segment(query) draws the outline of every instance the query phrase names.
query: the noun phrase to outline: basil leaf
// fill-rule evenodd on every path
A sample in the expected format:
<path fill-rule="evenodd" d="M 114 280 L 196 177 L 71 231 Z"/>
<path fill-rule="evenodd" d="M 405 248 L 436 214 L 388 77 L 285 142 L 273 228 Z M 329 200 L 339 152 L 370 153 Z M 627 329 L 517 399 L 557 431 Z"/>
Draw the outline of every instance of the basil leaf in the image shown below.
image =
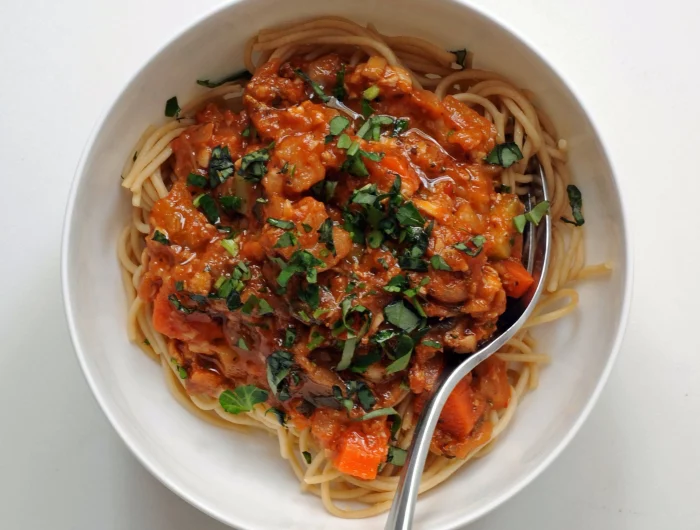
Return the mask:
<path fill-rule="evenodd" d="M 285 330 L 285 334 L 283 342 L 283 346 L 286 348 L 290 348 L 294 345 L 296 338 L 296 330 L 290 327 Z"/>
<path fill-rule="evenodd" d="M 267 171 L 266 162 L 269 161 L 270 156 L 270 152 L 274 146 L 274 142 L 268 145 L 268 146 L 249 153 L 241 158 L 241 166 L 238 172 L 244 179 L 254 182 L 259 182 L 266 173 Z"/>
<path fill-rule="evenodd" d="M 173 97 L 168 99 L 165 106 L 165 116 L 170 117 L 179 117 L 181 109 L 178 103 L 177 97 Z"/>
<path fill-rule="evenodd" d="M 279 409 L 275 407 L 270 407 L 265 413 L 266 416 L 269 413 L 273 413 L 276 417 L 281 426 L 285 426 L 286 422 L 286 413 L 282 410 Z"/>
<path fill-rule="evenodd" d="M 331 99 L 324 92 L 322 88 L 317 83 L 310 79 L 308 75 L 299 69 L 295 69 L 294 71 L 296 75 L 310 85 L 313 91 L 319 98 L 322 102 L 326 103 Z"/>
<path fill-rule="evenodd" d="M 327 249 L 335 256 L 337 255 L 334 243 L 333 234 L 333 221 L 328 217 L 321 225 L 317 232 L 319 233 L 319 242 L 324 243 Z"/>
<path fill-rule="evenodd" d="M 243 198 L 236 196 L 219 196 L 219 202 L 222 207 L 227 213 L 232 214 L 239 213 L 243 203 Z"/>
<path fill-rule="evenodd" d="M 384 310 L 385 316 L 390 323 L 401 329 L 409 333 L 417 327 L 420 321 L 419 317 L 401 301 L 396 301 L 386 306 Z"/>
<path fill-rule="evenodd" d="M 440 349 L 442 348 L 442 344 L 440 342 L 432 340 L 425 340 L 420 344 L 433 348 Z"/>
<path fill-rule="evenodd" d="M 373 85 L 369 87 L 363 92 L 363 96 L 366 100 L 370 101 L 375 99 L 379 96 L 380 92 L 380 90 L 378 86 L 377 85 Z"/>
<path fill-rule="evenodd" d="M 431 256 L 430 262 L 434 270 L 451 271 L 451 268 L 445 261 L 442 257 L 438 255 Z"/>
<path fill-rule="evenodd" d="M 507 142 L 505 143 L 496 145 L 493 150 L 489 153 L 485 159 L 486 163 L 499 165 L 505 168 L 509 167 L 516 162 L 523 158 L 523 154 L 515 142 Z"/>
<path fill-rule="evenodd" d="M 317 272 L 315 267 L 323 266 L 326 264 L 307 251 L 303 250 L 296 250 L 289 261 L 282 269 L 277 278 L 278 285 L 285 288 L 289 280 L 294 274 L 300 273 L 304 273 L 309 283 L 316 283 L 317 279 Z"/>
<path fill-rule="evenodd" d="M 353 337 L 346 340 L 344 345 L 341 360 L 335 369 L 339 371 L 347 369 L 350 365 L 352 360 L 357 343 L 359 339 L 358 337 Z"/>
<path fill-rule="evenodd" d="M 290 352 L 283 350 L 276 350 L 266 358 L 266 373 L 268 384 L 274 395 L 279 395 L 279 387 L 282 382 L 289 374 L 294 363 L 292 354 Z"/>
<path fill-rule="evenodd" d="M 519 233 L 523 233 L 527 220 L 525 216 L 526 215 L 520 215 L 516 216 L 513 218 L 513 222 L 515 227 Z"/>
<path fill-rule="evenodd" d="M 244 339 L 241 336 L 237 342 L 237 347 L 249 351 L 249 349 Z"/>
<path fill-rule="evenodd" d="M 399 257 L 398 262 L 401 269 L 419 272 L 427 272 L 428 268 L 427 263 L 422 259 L 404 255 L 404 256 Z"/>
<path fill-rule="evenodd" d="M 223 147 L 220 145 L 213 148 L 208 168 L 208 174 L 210 182 L 210 187 L 214 188 L 227 180 L 234 173 L 234 166 L 228 147 Z"/>
<path fill-rule="evenodd" d="M 536 205 L 528 212 L 524 214 L 525 218 L 537 226 L 544 216 L 549 210 L 549 201 L 542 201 Z"/>
<path fill-rule="evenodd" d="M 281 220 L 269 217 L 267 220 L 267 223 L 274 227 L 279 228 L 285 230 L 290 230 L 294 228 L 294 223 L 290 221 Z"/>
<path fill-rule="evenodd" d="M 396 360 L 386 367 L 386 373 L 389 374 L 405 370 L 408 366 L 414 346 L 413 340 L 407 335 L 400 335 L 395 348 Z"/>
<path fill-rule="evenodd" d="M 201 175 L 193 173 L 190 173 L 187 178 L 187 183 L 188 185 L 202 188 L 206 187 L 208 182 L 207 178 Z"/>
<path fill-rule="evenodd" d="M 399 416 L 398 412 L 393 408 L 381 408 L 364 415 L 356 421 L 363 421 L 375 418 L 377 417 L 394 415 Z"/>
<path fill-rule="evenodd" d="M 344 133 L 339 136 L 337 143 L 337 147 L 341 149 L 347 149 L 352 145 L 352 141 L 348 135 Z"/>
<path fill-rule="evenodd" d="M 337 136 L 341 134 L 350 124 L 350 120 L 343 116 L 336 116 L 332 118 L 329 124 L 329 132 L 331 136 Z"/>
<path fill-rule="evenodd" d="M 341 68 L 336 74 L 336 84 L 332 91 L 333 96 L 339 101 L 343 101 L 347 95 L 347 92 L 344 85 L 345 77 L 345 64 L 341 64 Z"/>
<path fill-rule="evenodd" d="M 241 80 L 248 80 L 252 78 L 252 74 L 246 70 L 242 70 L 225 77 L 218 81 L 202 80 L 196 80 L 197 84 L 209 88 L 215 88 L 220 86 L 226 83 Z"/>
<path fill-rule="evenodd" d="M 585 222 L 581 209 L 582 209 L 582 195 L 579 189 L 574 185 L 567 185 L 567 192 L 570 205 L 574 219 L 573 221 L 561 216 L 561 220 L 567 223 L 577 226 L 582 226 Z"/>
<path fill-rule="evenodd" d="M 403 226 L 421 227 L 425 224 L 425 220 L 413 203 L 409 201 L 403 204 L 396 213 L 396 217 L 399 223 Z"/>
<path fill-rule="evenodd" d="M 179 292 L 184 290 L 184 282 L 182 281 L 176 281 L 175 284 L 175 290 Z"/>
<path fill-rule="evenodd" d="M 407 451 L 398 447 L 393 446 L 389 446 L 388 451 L 386 463 L 398 466 L 404 466 L 407 455 Z"/>
<path fill-rule="evenodd" d="M 302 455 L 307 464 L 311 464 L 312 460 L 312 456 L 308 451 L 304 451 L 303 450 Z"/>
<path fill-rule="evenodd" d="M 500 186 L 496 188 L 496 191 L 499 193 L 511 193 L 511 187 L 507 185 L 501 184 Z"/>
<path fill-rule="evenodd" d="M 164 245 L 170 245 L 170 242 L 167 236 L 163 233 L 158 230 L 154 230 L 153 237 L 152 235 L 152 240 Z"/>
<path fill-rule="evenodd" d="M 300 290 L 298 293 L 299 298 L 309 306 L 313 310 L 317 309 L 320 304 L 320 290 L 318 284 L 309 284 L 305 288 Z"/>
<path fill-rule="evenodd" d="M 193 200 L 193 205 L 202 211 L 209 222 L 213 225 L 219 224 L 220 220 L 218 209 L 214 200 L 209 194 L 201 194 Z"/>
<path fill-rule="evenodd" d="M 256 404 L 264 402 L 268 399 L 268 392 L 253 385 L 240 386 L 233 390 L 225 390 L 219 397 L 219 402 L 222 408 L 227 412 L 233 414 L 238 414 L 242 412 L 250 412 Z"/>
<path fill-rule="evenodd" d="M 357 373 L 364 373 L 369 366 L 381 360 L 381 352 L 377 349 L 372 349 L 367 355 L 361 356 L 355 359 L 350 368 L 352 372 Z"/>
<path fill-rule="evenodd" d="M 233 257 L 237 256 L 239 251 L 238 244 L 234 240 L 230 239 L 225 239 L 220 241 L 221 246 Z"/>
<path fill-rule="evenodd" d="M 465 49 L 459 49 L 461 50 L 456 50 L 450 52 L 454 54 L 455 54 L 455 63 L 462 67 L 463 68 L 465 67 L 465 63 L 467 56 L 467 50 Z"/>
<path fill-rule="evenodd" d="M 311 351 L 321 345 L 325 341 L 325 337 L 316 331 L 313 331 L 310 336 L 311 341 L 307 344 L 307 348 Z"/>
<path fill-rule="evenodd" d="M 399 293 L 403 291 L 409 287 L 408 281 L 406 277 L 401 275 L 396 275 L 390 279 L 388 283 L 383 288 L 386 292 Z"/>
<path fill-rule="evenodd" d="M 254 309 L 259 305 L 259 299 L 256 295 L 252 294 L 248 296 L 246 301 L 241 308 L 241 312 L 247 315 L 251 315 Z"/>
<path fill-rule="evenodd" d="M 280 237 L 272 248 L 284 248 L 296 246 L 298 244 L 298 240 L 296 236 L 295 236 L 293 232 L 288 231 L 283 233 L 281 237 Z"/>
<path fill-rule="evenodd" d="M 273 313 L 275 312 L 267 300 L 263 298 L 262 297 L 259 301 L 258 308 L 258 316 L 262 316 Z"/>
<path fill-rule="evenodd" d="M 195 310 L 187 307 L 183 305 L 175 294 L 168 295 L 168 299 L 173 306 L 179 311 L 186 314 L 192 314 Z"/>
<path fill-rule="evenodd" d="M 363 98 L 361 102 L 361 113 L 363 117 L 367 118 L 373 114 L 374 110 L 371 106 L 369 101 L 368 100 Z"/>
<path fill-rule="evenodd" d="M 461 242 L 453 245 L 454 248 L 463 252 L 472 257 L 475 257 L 479 255 L 483 249 L 483 245 L 485 242 L 485 237 L 482 235 L 478 235 L 471 238 L 470 239 L 467 244 Z"/>
<path fill-rule="evenodd" d="M 409 126 L 409 119 L 400 118 L 400 119 L 395 120 L 391 136 L 395 137 L 407 130 Z"/>

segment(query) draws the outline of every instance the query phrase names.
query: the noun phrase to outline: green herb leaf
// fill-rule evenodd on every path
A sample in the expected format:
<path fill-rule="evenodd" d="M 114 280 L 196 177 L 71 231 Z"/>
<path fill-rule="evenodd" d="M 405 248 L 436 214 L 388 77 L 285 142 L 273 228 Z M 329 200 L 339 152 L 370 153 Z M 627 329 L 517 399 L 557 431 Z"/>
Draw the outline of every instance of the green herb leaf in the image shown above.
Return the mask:
<path fill-rule="evenodd" d="M 407 451 L 398 447 L 393 446 L 389 446 L 388 451 L 386 463 L 398 466 L 404 466 L 407 455 Z"/>
<path fill-rule="evenodd" d="M 573 221 L 561 216 L 561 220 L 567 223 L 577 226 L 582 226 L 585 222 L 582 212 L 582 195 L 579 189 L 574 185 L 567 185 L 567 192 L 570 205 L 574 219 Z"/>
<path fill-rule="evenodd" d="M 408 226 L 421 227 L 425 224 L 425 220 L 412 201 L 410 201 L 403 204 L 398 210 L 396 214 L 396 217 L 401 226 Z"/>
<path fill-rule="evenodd" d="M 393 137 L 395 137 L 407 130 L 409 126 L 409 119 L 400 118 L 395 120 L 393 129 L 391 135 Z"/>
<path fill-rule="evenodd" d="M 232 214 L 239 213 L 243 204 L 242 198 L 237 196 L 219 196 L 219 202 L 222 207 L 228 214 Z"/>
<path fill-rule="evenodd" d="M 310 85 L 313 91 L 319 98 L 322 102 L 327 103 L 330 98 L 326 95 L 321 87 L 315 82 L 309 78 L 309 76 L 299 69 L 295 69 L 295 74 L 298 76 L 308 84 Z"/>
<path fill-rule="evenodd" d="M 290 327 L 285 330 L 285 334 L 283 342 L 283 346 L 286 348 L 290 348 L 294 345 L 296 338 L 296 330 Z"/>
<path fill-rule="evenodd" d="M 350 124 L 350 120 L 343 116 L 338 115 L 331 119 L 329 126 L 329 133 L 333 136 L 337 136 L 341 134 Z"/>
<path fill-rule="evenodd" d="M 266 373 L 268 384 L 274 395 L 279 396 L 280 385 L 289 374 L 294 364 L 292 355 L 290 352 L 283 350 L 277 350 L 267 357 L 266 364 Z"/>
<path fill-rule="evenodd" d="M 187 178 L 187 185 L 203 188 L 207 186 L 208 182 L 207 178 L 201 175 L 193 173 L 190 173 Z"/>
<path fill-rule="evenodd" d="M 393 408 L 381 408 L 364 415 L 356 421 L 363 421 L 383 416 L 399 415 L 397 411 Z"/>
<path fill-rule="evenodd" d="M 341 68 L 336 74 L 336 84 L 332 91 L 333 96 L 339 101 L 343 101 L 347 95 L 344 84 L 345 76 L 345 64 L 341 64 Z"/>
<path fill-rule="evenodd" d="M 433 348 L 440 349 L 442 348 L 442 344 L 440 342 L 433 340 L 425 340 L 420 344 Z"/>
<path fill-rule="evenodd" d="M 232 257 L 236 257 L 239 251 L 238 244 L 234 240 L 230 239 L 225 239 L 220 241 L 221 246 L 225 248 L 225 249 Z"/>
<path fill-rule="evenodd" d="M 524 214 L 526 219 L 532 223 L 537 226 L 544 216 L 549 210 L 549 201 L 542 201 L 536 205 L 528 212 Z"/>
<path fill-rule="evenodd" d="M 361 113 L 363 117 L 367 118 L 373 114 L 374 110 L 371 106 L 369 101 L 368 100 L 363 98 L 361 102 Z"/>
<path fill-rule="evenodd" d="M 223 78 L 218 81 L 202 80 L 196 80 L 197 84 L 209 88 L 215 88 L 220 86 L 226 83 L 241 80 L 248 80 L 252 78 L 251 73 L 246 70 L 241 71 L 237 72 Z"/>
<path fill-rule="evenodd" d="M 484 236 L 480 235 L 472 237 L 466 244 L 461 242 L 453 245 L 454 248 L 463 252 L 472 257 L 475 257 L 479 255 L 483 249 L 483 245 L 486 241 Z"/>
<path fill-rule="evenodd" d="M 208 168 L 208 174 L 211 188 L 214 188 L 227 180 L 234 173 L 234 166 L 228 147 L 223 147 L 219 145 L 213 148 Z"/>
<path fill-rule="evenodd" d="M 267 300 L 263 298 L 262 297 L 259 301 L 258 308 L 258 315 L 261 316 L 274 313 L 273 309 Z"/>
<path fill-rule="evenodd" d="M 386 373 L 389 374 L 405 370 L 408 366 L 414 346 L 413 340 L 407 335 L 403 334 L 399 336 L 395 349 L 396 360 L 386 367 Z"/>
<path fill-rule="evenodd" d="M 385 316 L 389 322 L 408 333 L 414 330 L 418 325 L 420 321 L 419 317 L 409 308 L 405 305 L 403 301 L 395 301 L 385 307 L 384 312 Z"/>
<path fill-rule="evenodd" d="M 485 159 L 487 163 L 501 166 L 507 168 L 524 157 L 516 143 L 512 142 L 508 142 L 506 143 L 496 145 L 493 150 L 489 153 Z"/>
<path fill-rule="evenodd" d="M 501 184 L 501 185 L 497 187 L 496 191 L 499 193 L 511 193 L 511 187 L 507 185 Z"/>
<path fill-rule="evenodd" d="M 523 214 L 516 216 L 513 218 L 513 222 L 515 227 L 519 233 L 523 233 L 525 226 L 527 222 L 527 218 Z"/>
<path fill-rule="evenodd" d="M 319 242 L 324 243 L 327 249 L 335 256 L 337 255 L 334 243 L 333 234 L 333 221 L 328 217 L 321 225 L 318 231 L 319 235 Z"/>
<path fill-rule="evenodd" d="M 309 284 L 303 289 L 299 290 L 298 295 L 300 299 L 304 302 L 313 310 L 317 309 L 320 304 L 320 290 L 318 284 Z"/>
<path fill-rule="evenodd" d="M 220 222 L 220 218 L 216 204 L 213 198 L 208 194 L 201 194 L 193 200 L 193 205 L 202 211 L 207 219 L 213 226 Z"/>
<path fill-rule="evenodd" d="M 402 270 L 407 270 L 419 272 L 427 272 L 428 268 L 427 262 L 422 259 L 409 256 L 401 256 L 398 260 L 399 265 Z"/>
<path fill-rule="evenodd" d="M 275 407 L 270 407 L 265 413 L 266 416 L 269 412 L 270 413 L 274 414 L 281 426 L 285 426 L 286 422 L 286 413 L 282 410 L 279 409 Z"/>
<path fill-rule="evenodd" d="M 165 106 L 165 116 L 170 117 L 179 117 L 181 109 L 178 103 L 177 97 L 173 97 L 168 99 Z"/>
<path fill-rule="evenodd" d="M 154 230 L 153 237 L 152 235 L 152 240 L 164 245 L 170 245 L 170 242 L 167 236 L 162 232 L 158 230 Z"/>
<path fill-rule="evenodd" d="M 359 337 L 353 337 L 346 340 L 344 346 L 341 359 L 336 369 L 339 371 L 347 369 L 351 364 L 354 353 Z"/>
<path fill-rule="evenodd" d="M 337 147 L 341 149 L 347 149 L 352 145 L 352 141 L 348 135 L 344 133 L 339 136 L 337 143 Z"/>
<path fill-rule="evenodd" d="M 303 451 L 302 453 L 303 457 L 307 464 L 311 464 L 312 460 L 312 455 L 307 451 Z"/>
<path fill-rule="evenodd" d="M 292 231 L 288 231 L 283 233 L 281 237 L 278 239 L 273 248 L 283 248 L 292 247 L 298 245 L 298 240 Z"/>
<path fill-rule="evenodd" d="M 264 402 L 268 399 L 268 392 L 253 385 L 240 386 L 233 390 L 225 390 L 219 397 L 219 402 L 222 408 L 227 412 L 233 414 L 238 414 L 242 412 L 250 412 L 256 404 Z"/>
<path fill-rule="evenodd" d="M 267 220 L 267 223 L 274 227 L 279 228 L 285 230 L 290 230 L 294 228 L 294 223 L 290 221 L 281 220 L 269 217 Z"/>
<path fill-rule="evenodd" d="M 307 345 L 309 351 L 312 351 L 323 343 L 325 339 L 325 337 L 316 331 L 313 331 L 310 336 L 310 341 Z"/>
<path fill-rule="evenodd" d="M 381 352 L 377 349 L 373 349 L 366 355 L 355 358 L 355 359 L 350 368 L 352 372 L 357 373 L 364 373 L 369 366 L 381 360 Z"/>
<path fill-rule="evenodd" d="M 459 49 L 461 50 L 456 50 L 450 52 L 454 54 L 455 54 L 455 63 L 462 67 L 463 68 L 465 67 L 465 63 L 467 56 L 467 50 L 465 49 Z"/>
<path fill-rule="evenodd" d="M 442 257 L 438 255 L 431 256 L 430 262 L 434 270 L 451 271 L 451 268 Z"/>
<path fill-rule="evenodd" d="M 375 99 L 379 96 L 380 92 L 380 90 L 378 86 L 377 85 L 373 85 L 369 87 L 363 92 L 363 96 L 366 100 L 371 101 Z"/>
<path fill-rule="evenodd" d="M 195 310 L 187 307 L 183 305 L 175 294 L 168 295 L 168 299 L 173 306 L 179 311 L 186 314 L 192 314 Z"/>
<path fill-rule="evenodd" d="M 278 284 L 282 287 L 286 287 L 289 280 L 294 274 L 300 273 L 304 273 L 309 283 L 316 283 L 317 279 L 317 272 L 316 267 L 323 266 L 326 264 L 307 251 L 303 250 L 296 250 L 289 261 L 282 269 L 277 279 Z"/>
<path fill-rule="evenodd" d="M 251 315 L 253 311 L 258 305 L 260 300 L 256 295 L 250 294 L 245 302 L 241 308 L 241 312 L 247 315 Z"/>
<path fill-rule="evenodd" d="M 244 179 L 254 182 L 259 182 L 266 173 L 267 171 L 266 162 L 269 161 L 270 156 L 270 152 L 274 146 L 274 142 L 265 147 L 249 153 L 241 158 L 241 166 L 238 172 Z"/>

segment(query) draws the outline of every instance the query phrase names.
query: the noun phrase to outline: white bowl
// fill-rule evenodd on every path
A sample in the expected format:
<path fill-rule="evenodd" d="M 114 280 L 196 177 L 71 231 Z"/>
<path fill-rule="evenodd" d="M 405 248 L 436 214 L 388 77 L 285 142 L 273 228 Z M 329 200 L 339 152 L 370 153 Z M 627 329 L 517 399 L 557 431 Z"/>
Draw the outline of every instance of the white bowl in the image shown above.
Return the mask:
<path fill-rule="evenodd" d="M 543 370 L 539 389 L 527 395 L 515 418 L 490 455 L 465 467 L 446 483 L 421 498 L 416 515 L 418 528 L 445 529 L 463 526 L 505 501 L 538 475 L 567 444 L 587 416 L 608 375 L 622 336 L 631 293 L 631 252 L 619 190 L 611 165 L 590 118 L 567 84 L 544 59 L 511 30 L 475 8 L 449 0 L 359 0 L 331 3 L 321 0 L 239 0 L 220 7 L 171 40 L 126 85 L 92 133 L 76 173 L 65 220 L 62 262 L 62 283 L 69 326 L 80 363 L 95 396 L 116 430 L 142 463 L 169 488 L 211 516 L 238 528 L 382 528 L 384 516 L 361 522 L 336 519 L 325 512 L 318 498 L 300 492 L 296 478 L 279 456 L 277 440 L 261 435 L 220 430 L 196 419 L 175 401 L 164 385 L 160 368 L 126 339 L 126 305 L 116 254 L 116 237 L 130 216 L 129 197 L 120 187 L 121 166 L 146 125 L 161 121 L 165 100 L 176 94 L 182 102 L 203 90 L 194 83 L 197 78 L 215 78 L 241 68 L 244 43 L 257 29 L 312 15 L 339 14 L 362 22 L 371 21 L 387 32 L 425 37 L 450 49 L 466 47 L 476 53 L 476 66 L 509 75 L 518 85 L 533 90 L 570 145 L 572 176 L 584 193 L 586 212 L 586 245 L 589 263 L 609 260 L 615 266 L 611 276 L 581 284 L 579 311 L 541 333 L 543 350 L 553 355 L 554 362 Z"/>

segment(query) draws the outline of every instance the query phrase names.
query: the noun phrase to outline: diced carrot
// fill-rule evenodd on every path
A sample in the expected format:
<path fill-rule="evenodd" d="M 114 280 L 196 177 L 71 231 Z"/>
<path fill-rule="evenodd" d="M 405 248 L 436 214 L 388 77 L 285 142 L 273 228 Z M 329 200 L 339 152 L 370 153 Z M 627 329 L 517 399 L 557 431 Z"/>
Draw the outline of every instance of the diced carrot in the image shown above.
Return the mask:
<path fill-rule="evenodd" d="M 509 402 L 511 393 L 510 386 L 508 381 L 505 362 L 495 357 L 490 357 L 476 367 L 474 371 L 477 377 L 476 379 L 478 392 L 491 402 L 494 408 L 499 409 L 505 408 Z"/>
<path fill-rule="evenodd" d="M 476 396 L 467 380 L 462 380 L 453 390 L 444 406 L 438 422 L 438 427 L 459 439 L 463 439 L 467 437 L 473 429 L 477 421 L 483 413 L 486 405 L 484 401 Z"/>
<path fill-rule="evenodd" d="M 369 429 L 363 428 L 362 424 L 353 425 L 348 428 L 338 442 L 337 450 L 334 462 L 335 467 L 340 471 L 358 478 L 369 480 L 376 478 L 379 466 L 387 457 L 389 434 L 386 422 L 383 421 L 379 423 L 375 422 Z"/>
<path fill-rule="evenodd" d="M 521 263 L 517 261 L 505 260 L 496 263 L 494 266 L 500 276 L 505 292 L 509 297 L 516 298 L 523 296 L 534 282 L 534 278 L 530 275 Z"/>

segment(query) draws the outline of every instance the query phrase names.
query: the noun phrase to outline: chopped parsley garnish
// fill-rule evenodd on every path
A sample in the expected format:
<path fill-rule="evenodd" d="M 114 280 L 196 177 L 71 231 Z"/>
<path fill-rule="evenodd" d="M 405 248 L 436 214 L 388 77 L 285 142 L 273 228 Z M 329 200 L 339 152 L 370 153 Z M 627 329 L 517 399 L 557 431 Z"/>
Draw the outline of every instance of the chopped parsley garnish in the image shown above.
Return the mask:
<path fill-rule="evenodd" d="M 285 230 L 290 230 L 294 228 L 294 223 L 290 221 L 281 220 L 269 217 L 267 220 L 267 223 L 274 227 L 279 228 Z"/>
<path fill-rule="evenodd" d="M 459 50 L 455 50 L 451 51 L 455 56 L 455 63 L 457 64 L 463 68 L 465 67 L 465 63 L 467 56 L 467 50 L 465 49 L 461 49 Z"/>
<path fill-rule="evenodd" d="M 304 288 L 299 290 L 298 295 L 300 299 L 304 302 L 313 310 L 317 309 L 320 304 L 320 290 L 318 284 L 309 284 Z"/>
<path fill-rule="evenodd" d="M 201 175 L 193 173 L 190 173 L 187 178 L 187 185 L 193 186 L 201 188 L 205 188 L 207 186 L 208 182 L 207 178 Z"/>
<path fill-rule="evenodd" d="M 473 237 L 466 243 L 461 242 L 453 245 L 454 248 L 463 252 L 472 257 L 475 257 L 479 255 L 483 249 L 483 245 L 485 242 L 485 237 L 482 235 L 478 235 Z"/>
<path fill-rule="evenodd" d="M 324 243 L 327 249 L 335 256 L 337 255 L 334 243 L 333 234 L 333 221 L 328 217 L 321 225 L 317 232 L 319 233 L 319 242 Z"/>
<path fill-rule="evenodd" d="M 170 245 L 170 242 L 167 236 L 162 232 L 158 230 L 154 230 L 153 237 L 152 235 L 152 240 L 164 245 Z"/>
<path fill-rule="evenodd" d="M 567 223 L 577 226 L 582 226 L 585 222 L 581 209 L 582 209 L 582 195 L 577 186 L 571 184 L 567 186 L 567 192 L 574 221 L 573 221 L 561 216 L 561 220 Z"/>
<path fill-rule="evenodd" d="M 385 307 L 384 312 L 387 321 L 408 333 L 414 330 L 418 325 L 420 321 L 419 317 L 409 308 L 405 305 L 403 301 L 396 301 L 389 304 Z"/>
<path fill-rule="evenodd" d="M 323 343 L 325 339 L 325 337 L 316 331 L 313 331 L 310 336 L 310 341 L 307 345 L 309 351 L 312 351 Z"/>
<path fill-rule="evenodd" d="M 210 195 L 205 193 L 198 196 L 193 200 L 193 205 L 202 211 L 209 222 L 213 225 L 219 224 L 220 220 L 218 209 L 214 200 Z"/>
<path fill-rule="evenodd" d="M 179 117 L 181 109 L 178 103 L 177 97 L 173 97 L 168 99 L 165 106 L 165 116 L 170 117 Z"/>
<path fill-rule="evenodd" d="M 396 214 L 396 218 L 402 226 L 410 226 L 421 227 L 425 224 L 425 220 L 412 202 L 405 202 L 398 210 Z"/>
<path fill-rule="evenodd" d="M 339 101 L 343 101 L 347 95 L 347 92 L 344 85 L 345 77 L 345 64 L 341 64 L 341 67 L 336 74 L 336 84 L 332 91 L 333 96 Z"/>
<path fill-rule="evenodd" d="M 208 174 L 211 188 L 214 188 L 226 181 L 229 177 L 233 175 L 234 169 L 234 165 L 228 147 L 223 147 L 219 145 L 213 148 L 208 168 Z"/>
<path fill-rule="evenodd" d="M 233 390 L 225 390 L 219 397 L 219 402 L 222 408 L 227 412 L 233 414 L 238 414 L 242 412 L 250 412 L 256 404 L 264 402 L 268 399 L 268 392 L 253 385 L 240 386 Z"/>
<path fill-rule="evenodd" d="M 208 79 L 204 80 L 196 80 L 197 84 L 209 88 L 215 88 L 220 86 L 226 83 L 241 80 L 248 80 L 252 78 L 252 75 L 246 69 L 241 71 L 237 72 L 223 78 L 218 81 L 212 81 Z"/>
<path fill-rule="evenodd" d="M 337 181 L 324 180 L 312 186 L 311 191 L 314 197 L 318 199 L 319 201 L 327 203 L 331 201 L 334 196 L 338 183 Z M 308 230 L 309 232 L 312 230 Z"/>
<path fill-rule="evenodd" d="M 313 91 L 318 97 L 322 102 L 326 103 L 331 99 L 324 92 L 321 86 L 317 83 L 310 79 L 308 75 L 299 69 L 295 69 L 294 72 L 299 77 L 305 82 L 310 85 Z"/>
<path fill-rule="evenodd" d="M 496 145 L 493 150 L 489 153 L 485 159 L 487 163 L 501 166 L 507 168 L 524 157 L 516 143 L 512 142 L 507 142 L 505 143 Z"/>
<path fill-rule="evenodd" d="M 179 299 L 175 294 L 168 295 L 168 299 L 175 309 L 181 312 L 187 314 L 192 314 L 195 310 L 187 307 L 182 304 Z"/>
<path fill-rule="evenodd" d="M 434 270 L 451 271 L 452 269 L 441 256 L 437 255 L 431 256 L 430 262 Z"/>
<path fill-rule="evenodd" d="M 270 152 L 274 146 L 274 142 L 268 145 L 268 146 L 249 153 L 241 158 L 241 166 L 238 172 L 244 179 L 258 183 L 267 172 L 266 162 L 269 161 L 270 156 Z"/>

